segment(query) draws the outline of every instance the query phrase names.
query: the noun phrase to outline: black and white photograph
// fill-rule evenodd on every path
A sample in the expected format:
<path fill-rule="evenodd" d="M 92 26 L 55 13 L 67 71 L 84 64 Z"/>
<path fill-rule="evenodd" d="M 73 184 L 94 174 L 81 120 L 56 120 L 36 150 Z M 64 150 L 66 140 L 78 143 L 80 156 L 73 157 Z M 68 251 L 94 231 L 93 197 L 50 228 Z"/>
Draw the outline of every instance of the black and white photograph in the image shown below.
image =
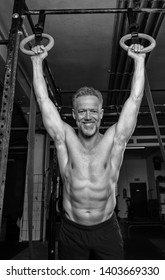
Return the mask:
<path fill-rule="evenodd" d="M 5 279 L 13 279 L 17 276 L 33 275 L 37 276 L 62 275 L 68 279 L 74 275 L 85 278 L 103 276 L 104 280 L 115 275 L 132 276 L 160 277 L 165 259 L 165 18 L 165 0 L 46 0 L 0 0 L 0 261 L 1 268 L 5 262 Z M 88 269 L 83 273 L 78 262 L 88 264 Z M 70 272 L 64 267 L 70 263 Z M 30 270 L 29 260 L 33 265 L 33 270 Z M 61 264 L 60 269 L 55 269 L 56 264 Z M 90 264 L 93 266 L 91 275 Z"/>

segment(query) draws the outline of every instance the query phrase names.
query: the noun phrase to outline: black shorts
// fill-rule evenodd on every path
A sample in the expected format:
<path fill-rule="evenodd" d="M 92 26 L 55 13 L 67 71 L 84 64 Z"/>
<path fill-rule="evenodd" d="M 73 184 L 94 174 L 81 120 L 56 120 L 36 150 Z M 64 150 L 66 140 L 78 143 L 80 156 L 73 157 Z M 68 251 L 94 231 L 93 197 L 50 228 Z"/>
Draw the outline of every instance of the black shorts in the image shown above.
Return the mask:
<path fill-rule="evenodd" d="M 115 212 L 110 219 L 106 221 L 96 225 L 91 226 L 87 226 L 76 223 L 70 220 L 63 216 L 60 230 L 59 239 L 59 259 L 68 260 L 73 260 L 71 259 L 80 260 L 94 259 L 107 260 L 115 260 L 124 258 L 123 253 L 123 241 L 119 226 L 116 217 Z"/>

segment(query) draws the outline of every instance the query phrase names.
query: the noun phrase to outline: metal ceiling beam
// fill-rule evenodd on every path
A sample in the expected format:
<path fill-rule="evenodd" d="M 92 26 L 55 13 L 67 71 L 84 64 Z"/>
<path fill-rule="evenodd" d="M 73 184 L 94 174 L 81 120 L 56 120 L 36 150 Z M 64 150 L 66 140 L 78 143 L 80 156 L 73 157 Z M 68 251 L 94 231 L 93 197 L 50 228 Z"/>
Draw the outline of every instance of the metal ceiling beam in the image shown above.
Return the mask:
<path fill-rule="evenodd" d="M 11 131 L 18 132 L 23 131 L 27 131 L 28 129 L 28 127 L 13 127 L 12 126 Z M 149 128 L 155 128 L 154 125 L 142 124 L 144 125 L 138 125 L 136 126 L 137 130 L 139 127 L 140 129 L 142 128 L 146 129 L 147 128 L 151 129 Z M 101 127 L 101 128 L 105 128 L 105 126 L 110 127 L 108 126 L 113 125 L 113 122 L 111 122 L 105 121 L 107 122 L 102 122 L 106 125 Z M 45 129 L 43 126 L 42 128 L 36 129 L 36 131 L 45 131 Z M 165 128 L 165 125 L 159 125 L 159 128 Z"/>
<path fill-rule="evenodd" d="M 128 92 L 129 94 L 130 90 L 130 89 L 127 88 L 123 89 L 115 88 L 117 89 L 110 89 L 104 90 L 106 89 L 100 89 L 99 91 L 102 93 L 111 93 L 115 92 L 113 93 L 118 92 Z M 74 91 L 74 89 L 70 90 L 61 90 L 60 88 L 60 94 L 71 94 L 76 92 L 76 88 Z M 165 89 L 161 88 L 163 89 L 151 89 L 151 92 L 165 92 Z M 131 75 L 130 73 L 126 73 L 126 74 L 130 74 Z"/>
<path fill-rule="evenodd" d="M 49 9 L 45 10 L 45 14 L 49 15 L 60 14 L 62 15 L 67 14 L 98 14 L 117 13 L 127 13 L 127 9 L 121 8 L 104 8 L 102 9 Z M 134 7 L 133 12 L 138 13 L 159 13 L 165 13 L 165 9 L 163 8 L 135 8 Z M 31 10 L 27 11 L 24 11 L 24 14 L 27 15 L 39 15 L 40 10 Z"/>

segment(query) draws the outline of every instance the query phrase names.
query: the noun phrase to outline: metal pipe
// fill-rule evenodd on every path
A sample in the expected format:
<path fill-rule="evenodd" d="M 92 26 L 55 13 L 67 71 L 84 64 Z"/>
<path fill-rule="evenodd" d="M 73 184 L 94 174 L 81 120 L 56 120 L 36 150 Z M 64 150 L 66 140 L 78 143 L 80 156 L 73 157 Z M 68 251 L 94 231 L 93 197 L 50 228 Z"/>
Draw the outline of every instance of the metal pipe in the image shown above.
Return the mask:
<path fill-rule="evenodd" d="M 104 113 L 104 117 L 119 116 L 120 114 L 119 110 L 118 112 L 106 113 Z M 67 118 L 71 117 L 72 119 L 72 113 L 62 113 L 61 115 L 63 119 L 64 117 Z M 146 115 L 150 116 L 151 115 L 150 111 L 145 111 L 147 112 L 139 112 L 138 116 L 139 115 L 145 115 L 146 117 Z M 160 111 L 156 112 L 157 116 L 159 114 L 160 116 L 160 113 L 163 117 L 165 114 L 165 112 L 161 112 Z"/>
<path fill-rule="evenodd" d="M 136 129 L 144 129 L 148 128 L 148 129 L 152 128 L 156 128 L 152 125 L 148 125 L 142 124 L 144 125 L 138 125 L 137 124 Z M 17 128 L 12 128 L 12 131 L 17 132 L 23 131 L 27 131 L 29 129 L 27 128 L 23 128 L 15 127 Z M 113 122 L 107 121 L 105 122 L 103 121 L 104 126 L 99 127 L 102 129 L 106 128 L 106 126 L 113 125 Z M 46 132 L 46 129 L 43 127 L 39 130 L 42 131 Z M 159 125 L 159 128 L 165 128 L 165 125 Z M 27 146 L 20 146 L 21 149 L 22 148 L 27 148 Z M 19 146 L 14 146 L 14 148 L 17 148 L 15 149 L 19 148 Z M 13 149 L 13 146 L 10 146 L 9 149 Z M 37 133 L 37 130 L 36 131 Z"/>
<path fill-rule="evenodd" d="M 130 92 L 130 89 L 116 89 L 118 88 L 115 89 L 99 90 L 101 93 L 105 93 L 118 92 Z M 66 93 L 70 94 L 74 93 L 78 90 L 74 89 L 76 90 L 72 89 L 74 90 L 60 90 L 60 94 L 68 94 Z M 165 89 L 151 89 L 151 92 L 165 92 Z"/>
<path fill-rule="evenodd" d="M 58 14 L 95 14 L 120 13 L 127 13 L 128 9 L 120 8 L 106 8 L 104 9 L 51 9 L 45 10 L 45 14 L 49 15 Z M 141 13 L 165 13 L 165 9 L 161 8 L 136 8 L 132 10 L 134 11 L 132 12 Z M 29 10 L 22 13 L 25 15 L 39 15 L 40 11 L 41 10 Z"/>
<path fill-rule="evenodd" d="M 9 150 L 27 150 L 28 146 L 11 146 L 10 145 Z"/>
<path fill-rule="evenodd" d="M 27 127 L 13 127 L 12 126 L 11 131 L 20 131 L 18 132 L 23 131 L 28 131 L 29 128 Z M 43 128 L 39 128 L 34 131 L 39 132 L 43 130 L 45 131 L 45 128 L 41 127 Z"/>

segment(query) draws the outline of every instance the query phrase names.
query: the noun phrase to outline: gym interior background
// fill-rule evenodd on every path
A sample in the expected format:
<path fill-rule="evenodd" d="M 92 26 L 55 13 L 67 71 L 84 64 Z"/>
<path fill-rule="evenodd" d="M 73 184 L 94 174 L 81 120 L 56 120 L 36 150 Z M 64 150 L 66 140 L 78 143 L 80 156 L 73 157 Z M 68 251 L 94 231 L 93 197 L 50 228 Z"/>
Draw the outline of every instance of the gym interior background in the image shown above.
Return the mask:
<path fill-rule="evenodd" d="M 49 90 L 50 96 L 58 107 L 62 118 L 76 129 L 71 113 L 71 101 L 73 92 L 82 86 L 92 86 L 101 91 L 103 95 L 105 112 L 101 127 L 102 133 L 118 120 L 122 107 L 130 92 L 130 86 L 133 70 L 132 61 L 127 57 L 127 53 L 120 47 L 119 40 L 125 35 L 130 33 L 130 28 L 128 20 L 128 8 L 133 12 L 134 24 L 138 24 L 138 32 L 148 34 L 156 40 L 156 47 L 146 56 L 146 71 L 149 84 L 145 88 L 145 93 L 139 114 L 136 129 L 127 146 L 116 192 L 117 203 L 116 212 L 122 230 L 125 243 L 125 259 L 165 259 L 165 158 L 164 154 L 165 134 L 165 16 L 165 1 L 143 0 L 102 0 L 83 0 L 58 1 L 46 0 L 10 1 L 1 0 L 0 19 L 0 103 L 1 107 L 0 158 L 1 175 L 0 208 L 1 223 L 0 228 L 0 259 L 49 259 L 58 258 L 58 231 L 60 223 L 60 199 L 62 195 L 62 189 L 53 141 L 48 136 L 43 126 L 40 112 L 32 96 L 32 68 L 30 56 L 23 54 L 19 48 L 20 41 L 26 37 L 35 33 L 39 38 L 41 31 L 54 37 L 55 43 L 46 60 L 44 66 L 45 77 Z M 153 107 L 147 97 L 148 91 L 152 94 Z M 44 38 L 43 44 L 48 44 Z M 30 43 L 27 48 L 31 47 Z"/>

